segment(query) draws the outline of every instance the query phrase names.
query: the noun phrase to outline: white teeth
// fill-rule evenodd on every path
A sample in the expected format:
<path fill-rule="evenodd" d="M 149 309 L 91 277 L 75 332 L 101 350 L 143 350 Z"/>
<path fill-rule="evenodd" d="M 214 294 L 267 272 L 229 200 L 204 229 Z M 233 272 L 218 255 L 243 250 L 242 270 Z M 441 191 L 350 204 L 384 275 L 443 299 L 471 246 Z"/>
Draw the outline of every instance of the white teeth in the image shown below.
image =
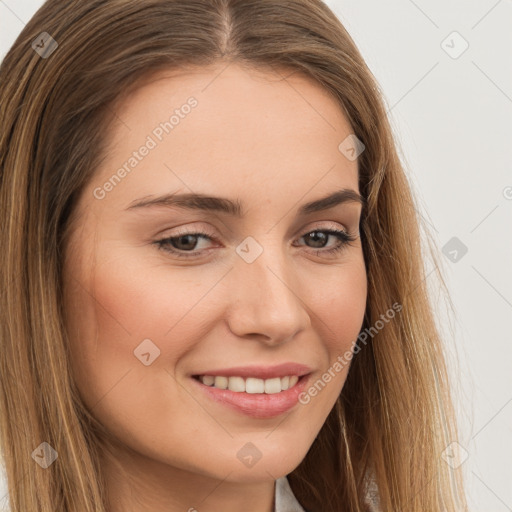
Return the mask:
<path fill-rule="evenodd" d="M 209 386 L 213 385 L 215 381 L 215 377 L 213 376 L 203 376 L 202 381 L 204 384 Z"/>
<path fill-rule="evenodd" d="M 229 376 L 229 382 L 228 389 L 232 391 L 239 392 L 244 392 L 245 390 L 245 385 L 244 381 L 242 377 L 236 377 L 231 376 L 230 378 Z"/>
<path fill-rule="evenodd" d="M 273 378 L 271 379 L 266 379 L 264 382 L 264 390 L 266 394 L 279 393 L 281 390 L 281 379 L 279 378 Z"/>
<path fill-rule="evenodd" d="M 265 389 L 264 390 L 265 382 L 263 379 L 253 378 L 247 378 L 245 382 L 245 392 L 248 393 L 264 393 Z"/>
<path fill-rule="evenodd" d="M 239 376 L 229 376 L 231 377 L 220 376 L 202 375 L 199 378 L 202 383 L 208 386 L 212 386 L 219 389 L 228 389 L 235 392 L 258 393 L 275 394 L 293 387 L 298 381 L 299 377 L 295 375 L 289 376 L 266 379 L 250 378 L 245 379 Z"/>
<path fill-rule="evenodd" d="M 228 385 L 228 378 L 223 376 L 216 376 L 214 380 L 214 387 L 221 389 L 227 389 Z"/>

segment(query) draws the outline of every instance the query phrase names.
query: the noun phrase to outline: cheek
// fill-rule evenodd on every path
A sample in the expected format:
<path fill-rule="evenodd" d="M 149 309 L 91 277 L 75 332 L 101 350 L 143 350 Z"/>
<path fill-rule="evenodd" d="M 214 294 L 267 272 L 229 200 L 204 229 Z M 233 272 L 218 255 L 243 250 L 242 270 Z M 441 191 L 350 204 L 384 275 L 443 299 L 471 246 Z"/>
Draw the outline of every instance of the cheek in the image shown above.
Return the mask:
<path fill-rule="evenodd" d="M 205 275 L 204 279 L 189 279 L 191 274 L 184 269 L 165 270 L 162 266 L 143 265 L 139 259 L 126 256 L 104 258 L 99 254 L 91 276 L 82 276 L 79 284 L 75 279 L 67 292 L 66 302 L 69 306 L 68 322 L 71 339 L 74 372 L 88 403 L 94 403 L 117 383 L 129 371 L 129 379 L 142 380 L 151 372 L 153 376 L 158 374 L 165 379 L 170 379 L 179 360 L 208 334 L 206 301 L 201 301 L 207 291 L 215 286 L 218 276 Z"/>
<path fill-rule="evenodd" d="M 330 272 L 329 279 L 317 280 L 315 286 L 310 286 L 306 292 L 311 304 L 313 328 L 322 342 L 321 348 L 324 352 L 325 365 L 321 372 L 317 374 L 299 400 L 303 405 L 307 405 L 313 417 L 324 419 L 329 413 L 341 391 L 347 376 L 353 355 L 354 346 L 363 324 L 367 298 L 367 275 L 362 258 L 344 267 L 340 267 L 339 272 Z"/>
<path fill-rule="evenodd" d="M 109 431 L 129 445 L 159 457 L 166 442 L 173 444 L 166 453 L 172 453 L 178 445 L 186 446 L 189 441 L 191 418 L 203 412 L 174 378 L 181 359 L 208 335 L 206 303 L 200 300 L 219 278 L 211 275 L 196 283 L 190 282 L 186 272 L 165 270 L 161 267 L 145 266 L 131 258 L 117 258 L 95 265 L 91 278 L 83 277 L 79 284 L 68 288 L 66 301 L 69 305 L 69 325 L 73 371 L 83 399 L 94 415 Z M 185 453 L 182 463 L 187 463 Z"/>
<path fill-rule="evenodd" d="M 346 351 L 355 341 L 361 329 L 365 313 L 367 297 L 367 278 L 363 260 L 356 260 L 344 267 L 340 267 L 339 271 L 331 272 L 326 279 L 316 281 L 314 286 L 310 286 L 307 292 L 312 308 L 318 317 L 317 329 L 329 354 L 330 361 L 341 353 Z"/>

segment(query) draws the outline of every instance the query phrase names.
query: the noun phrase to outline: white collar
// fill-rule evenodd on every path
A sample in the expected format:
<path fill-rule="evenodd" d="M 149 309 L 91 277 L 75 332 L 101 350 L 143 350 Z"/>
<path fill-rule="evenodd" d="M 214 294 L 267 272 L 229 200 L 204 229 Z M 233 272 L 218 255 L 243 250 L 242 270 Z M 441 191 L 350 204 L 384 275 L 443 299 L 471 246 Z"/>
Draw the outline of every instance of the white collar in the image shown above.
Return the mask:
<path fill-rule="evenodd" d="M 291 489 L 286 476 L 284 476 L 275 480 L 275 505 L 274 512 L 306 512 L 296 499 Z"/>

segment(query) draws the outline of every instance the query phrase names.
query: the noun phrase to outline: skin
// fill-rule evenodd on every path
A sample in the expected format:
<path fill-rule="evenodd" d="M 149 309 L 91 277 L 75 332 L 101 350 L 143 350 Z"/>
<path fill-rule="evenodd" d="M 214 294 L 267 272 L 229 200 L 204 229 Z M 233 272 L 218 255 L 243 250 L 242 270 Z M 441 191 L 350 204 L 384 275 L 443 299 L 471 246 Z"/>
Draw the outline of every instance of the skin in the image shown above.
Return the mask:
<path fill-rule="evenodd" d="M 108 154 L 76 204 L 76 216 L 64 263 L 66 324 L 70 339 L 73 370 L 82 398 L 95 416 L 118 440 L 115 451 L 103 454 L 111 512 L 273 511 L 274 480 L 291 472 L 300 464 L 328 416 L 346 380 L 348 364 L 306 405 L 297 404 L 289 411 L 271 419 L 252 418 L 216 403 L 192 386 L 190 375 L 205 370 L 252 364 L 271 365 L 289 361 L 307 364 L 313 369 L 313 384 L 340 355 L 351 349 L 362 325 L 367 295 L 367 282 L 359 230 L 361 204 L 350 202 L 298 218 L 296 211 L 301 205 L 347 187 L 359 193 L 357 161 L 349 161 L 337 147 L 353 131 L 337 102 L 323 88 L 303 75 L 250 70 L 233 63 L 192 70 L 160 72 L 115 107 L 116 121 L 108 128 Z M 173 207 L 125 209 L 135 200 L 156 194 L 198 192 L 240 201 L 246 211 L 242 219 L 219 212 L 192 211 Z M 102 186 L 173 110 L 186 103 L 193 95 L 199 104 L 102 199 L 94 197 L 94 190 Z M 154 241 L 206 229 L 216 240 L 199 238 L 176 245 L 178 251 L 204 254 L 185 260 L 158 248 Z M 332 234 L 316 242 L 305 234 L 328 229 L 345 229 L 357 239 L 333 254 L 322 253 L 340 243 Z M 249 264 L 234 250 L 249 235 L 261 245 L 263 253 Z M 146 367 L 133 352 L 147 338 L 159 348 L 161 355 Z M 263 454 L 256 464 L 247 468 L 235 455 L 249 441 Z M 126 473 L 119 472 L 113 462 L 119 462 Z"/>

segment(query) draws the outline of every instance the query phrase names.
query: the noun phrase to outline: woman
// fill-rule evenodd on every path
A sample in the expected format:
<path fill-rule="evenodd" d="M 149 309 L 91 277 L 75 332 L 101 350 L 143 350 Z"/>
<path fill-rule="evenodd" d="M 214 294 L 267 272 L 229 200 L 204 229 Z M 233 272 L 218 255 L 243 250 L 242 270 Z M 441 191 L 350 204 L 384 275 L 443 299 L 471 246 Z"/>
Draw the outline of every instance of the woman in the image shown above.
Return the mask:
<path fill-rule="evenodd" d="M 258 511 L 456 511 L 466 507 L 459 472 L 444 462 L 442 452 L 457 438 L 441 342 L 430 307 L 423 272 L 419 225 L 411 192 L 399 159 L 378 87 L 348 33 L 321 0 L 127 0 L 49 1 L 30 20 L 0 66 L 1 116 L 0 163 L 3 249 L 1 323 L 1 434 L 12 511 Z"/>

